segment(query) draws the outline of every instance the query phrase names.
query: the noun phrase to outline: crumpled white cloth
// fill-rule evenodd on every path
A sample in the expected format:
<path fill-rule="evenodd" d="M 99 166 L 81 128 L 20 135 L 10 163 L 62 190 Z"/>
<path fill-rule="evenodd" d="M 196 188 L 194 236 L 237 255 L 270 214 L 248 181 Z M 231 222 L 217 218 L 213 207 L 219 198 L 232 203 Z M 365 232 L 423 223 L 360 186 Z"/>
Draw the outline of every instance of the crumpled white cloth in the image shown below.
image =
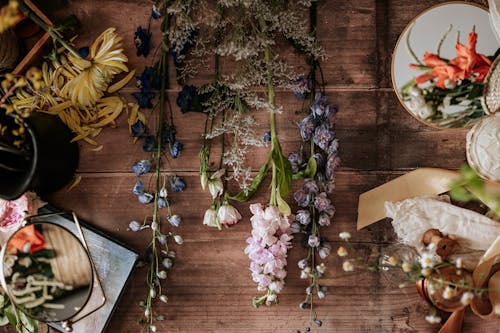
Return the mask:
<path fill-rule="evenodd" d="M 392 218 L 392 224 L 400 242 L 407 245 L 415 247 L 420 253 L 425 247 L 422 241 L 423 234 L 428 230 L 434 228 L 439 230 L 445 235 L 455 235 L 463 251 L 468 250 L 475 250 L 486 251 L 500 234 L 500 223 L 497 222 L 483 215 L 470 210 L 458 207 L 451 204 L 447 196 L 442 196 L 438 197 L 423 197 L 407 199 L 399 202 L 385 202 L 386 216 Z"/>

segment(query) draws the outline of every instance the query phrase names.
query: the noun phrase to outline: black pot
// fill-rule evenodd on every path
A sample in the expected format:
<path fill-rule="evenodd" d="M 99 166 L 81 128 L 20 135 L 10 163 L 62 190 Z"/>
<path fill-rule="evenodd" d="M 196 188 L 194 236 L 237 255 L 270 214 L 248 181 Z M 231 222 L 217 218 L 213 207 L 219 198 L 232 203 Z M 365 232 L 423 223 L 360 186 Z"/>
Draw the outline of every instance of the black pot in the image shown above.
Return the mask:
<path fill-rule="evenodd" d="M 8 200 L 16 199 L 29 190 L 33 190 L 40 195 L 52 192 L 61 188 L 71 180 L 77 167 L 79 154 L 77 142 L 70 143 L 73 136 L 69 129 L 58 117 L 42 113 L 35 112 L 25 121 L 26 135 L 26 140 L 23 145 L 24 149 L 24 156 L 20 157 L 8 152 L 0 152 L 0 163 L 12 166 L 18 166 L 17 170 L 8 170 L 0 167 L 0 198 Z"/>

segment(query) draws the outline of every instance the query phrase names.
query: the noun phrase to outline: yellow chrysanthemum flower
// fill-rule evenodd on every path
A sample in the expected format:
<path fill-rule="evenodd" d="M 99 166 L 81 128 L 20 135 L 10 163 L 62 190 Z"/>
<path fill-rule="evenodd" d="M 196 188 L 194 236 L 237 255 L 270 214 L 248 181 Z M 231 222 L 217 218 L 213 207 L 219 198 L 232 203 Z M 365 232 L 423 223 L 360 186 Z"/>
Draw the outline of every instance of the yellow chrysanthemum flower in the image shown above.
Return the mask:
<path fill-rule="evenodd" d="M 2 33 L 8 29 L 12 27 L 19 22 L 22 18 L 21 14 L 19 10 L 17 1 L 13 0 L 9 0 L 8 4 L 4 6 L 0 9 L 0 33 Z"/>
<path fill-rule="evenodd" d="M 85 106 L 89 106 L 93 105 L 103 96 L 112 80 L 115 75 L 122 72 L 128 72 L 128 68 L 125 64 L 128 60 L 122 49 L 121 39 L 115 32 L 115 28 L 109 28 L 100 35 L 93 44 L 90 49 L 90 60 L 76 57 L 70 54 L 68 56 L 69 61 L 77 75 L 68 81 L 62 90 L 62 94 L 70 98 L 73 103 Z"/>

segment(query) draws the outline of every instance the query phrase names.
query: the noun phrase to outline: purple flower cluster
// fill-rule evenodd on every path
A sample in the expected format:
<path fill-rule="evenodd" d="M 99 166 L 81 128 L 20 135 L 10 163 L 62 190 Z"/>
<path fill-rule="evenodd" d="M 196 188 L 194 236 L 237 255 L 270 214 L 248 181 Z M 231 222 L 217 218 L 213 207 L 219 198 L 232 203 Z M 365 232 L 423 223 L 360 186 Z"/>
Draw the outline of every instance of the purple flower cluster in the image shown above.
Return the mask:
<path fill-rule="evenodd" d="M 291 164 L 293 172 L 305 178 L 303 186 L 294 193 L 294 198 L 300 209 L 296 212 L 295 219 L 291 226 L 292 233 L 303 234 L 302 244 L 309 249 L 307 257 L 300 260 L 298 264 L 301 271 L 300 278 L 311 280 L 306 289 L 306 298 L 299 306 L 303 309 L 308 309 L 312 307 L 314 290 L 320 300 L 326 296 L 326 287 L 319 284 L 319 279 L 324 275 L 326 266 L 318 261 L 327 257 L 331 251 L 331 246 L 324 238 L 320 237 L 320 228 L 329 226 L 335 213 L 335 209 L 329 196 L 335 188 L 335 172 L 341 163 L 338 154 L 338 141 L 335 136 L 335 115 L 338 111 L 335 106 L 328 104 L 328 97 L 322 93 L 317 93 L 310 109 L 310 113 L 298 124 L 303 142 L 313 142 L 313 148 L 309 157 L 305 156 L 304 152 L 290 154 L 288 158 Z M 314 322 L 321 327 L 321 321 L 315 318 Z"/>
<path fill-rule="evenodd" d="M 251 219 L 252 229 L 252 236 L 246 240 L 248 245 L 245 249 L 245 252 L 251 260 L 250 268 L 253 280 L 258 284 L 258 290 L 267 292 L 264 296 L 254 299 L 254 307 L 263 304 L 269 305 L 273 302 L 277 302 L 277 296 L 283 288 L 285 283 L 284 280 L 287 274 L 286 268 L 287 262 L 287 253 L 288 249 L 291 245 L 290 241 L 293 237 L 291 235 L 290 224 L 287 217 L 283 216 L 277 207 L 272 205 L 265 207 L 261 204 L 251 204 L 250 209 L 253 215 Z"/>

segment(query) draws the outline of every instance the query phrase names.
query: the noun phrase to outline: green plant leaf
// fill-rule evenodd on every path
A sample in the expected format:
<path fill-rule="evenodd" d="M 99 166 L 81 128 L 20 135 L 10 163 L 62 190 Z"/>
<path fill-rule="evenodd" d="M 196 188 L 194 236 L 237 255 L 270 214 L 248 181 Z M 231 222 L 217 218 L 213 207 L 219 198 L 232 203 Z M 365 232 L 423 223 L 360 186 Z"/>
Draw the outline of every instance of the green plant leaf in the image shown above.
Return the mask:
<path fill-rule="evenodd" d="M 277 191 L 277 202 L 279 211 L 285 216 L 287 216 L 291 215 L 291 209 L 287 202 L 284 200 L 283 199 L 280 194 L 280 191 Z"/>
<path fill-rule="evenodd" d="M 281 150 L 279 143 L 277 139 L 273 138 L 273 148 L 271 154 L 271 158 L 273 162 L 273 167 L 275 167 L 277 171 L 277 185 L 279 189 L 281 197 L 286 197 L 290 191 L 292 178 L 292 168 L 290 163 L 287 158 L 282 155 Z"/>
<path fill-rule="evenodd" d="M 455 187 L 450 190 L 450 194 L 453 199 L 457 201 L 466 202 L 471 200 L 475 198 L 467 191 L 467 189 L 461 186 L 456 186 L 458 187 Z"/>
<path fill-rule="evenodd" d="M 238 193 L 234 195 L 230 195 L 226 198 L 233 200 L 241 202 L 244 202 L 248 200 L 253 196 L 260 186 L 260 185 L 266 177 L 269 169 L 269 160 L 266 164 L 261 167 L 258 173 L 254 178 L 251 183 L 248 191 L 241 191 Z"/>

